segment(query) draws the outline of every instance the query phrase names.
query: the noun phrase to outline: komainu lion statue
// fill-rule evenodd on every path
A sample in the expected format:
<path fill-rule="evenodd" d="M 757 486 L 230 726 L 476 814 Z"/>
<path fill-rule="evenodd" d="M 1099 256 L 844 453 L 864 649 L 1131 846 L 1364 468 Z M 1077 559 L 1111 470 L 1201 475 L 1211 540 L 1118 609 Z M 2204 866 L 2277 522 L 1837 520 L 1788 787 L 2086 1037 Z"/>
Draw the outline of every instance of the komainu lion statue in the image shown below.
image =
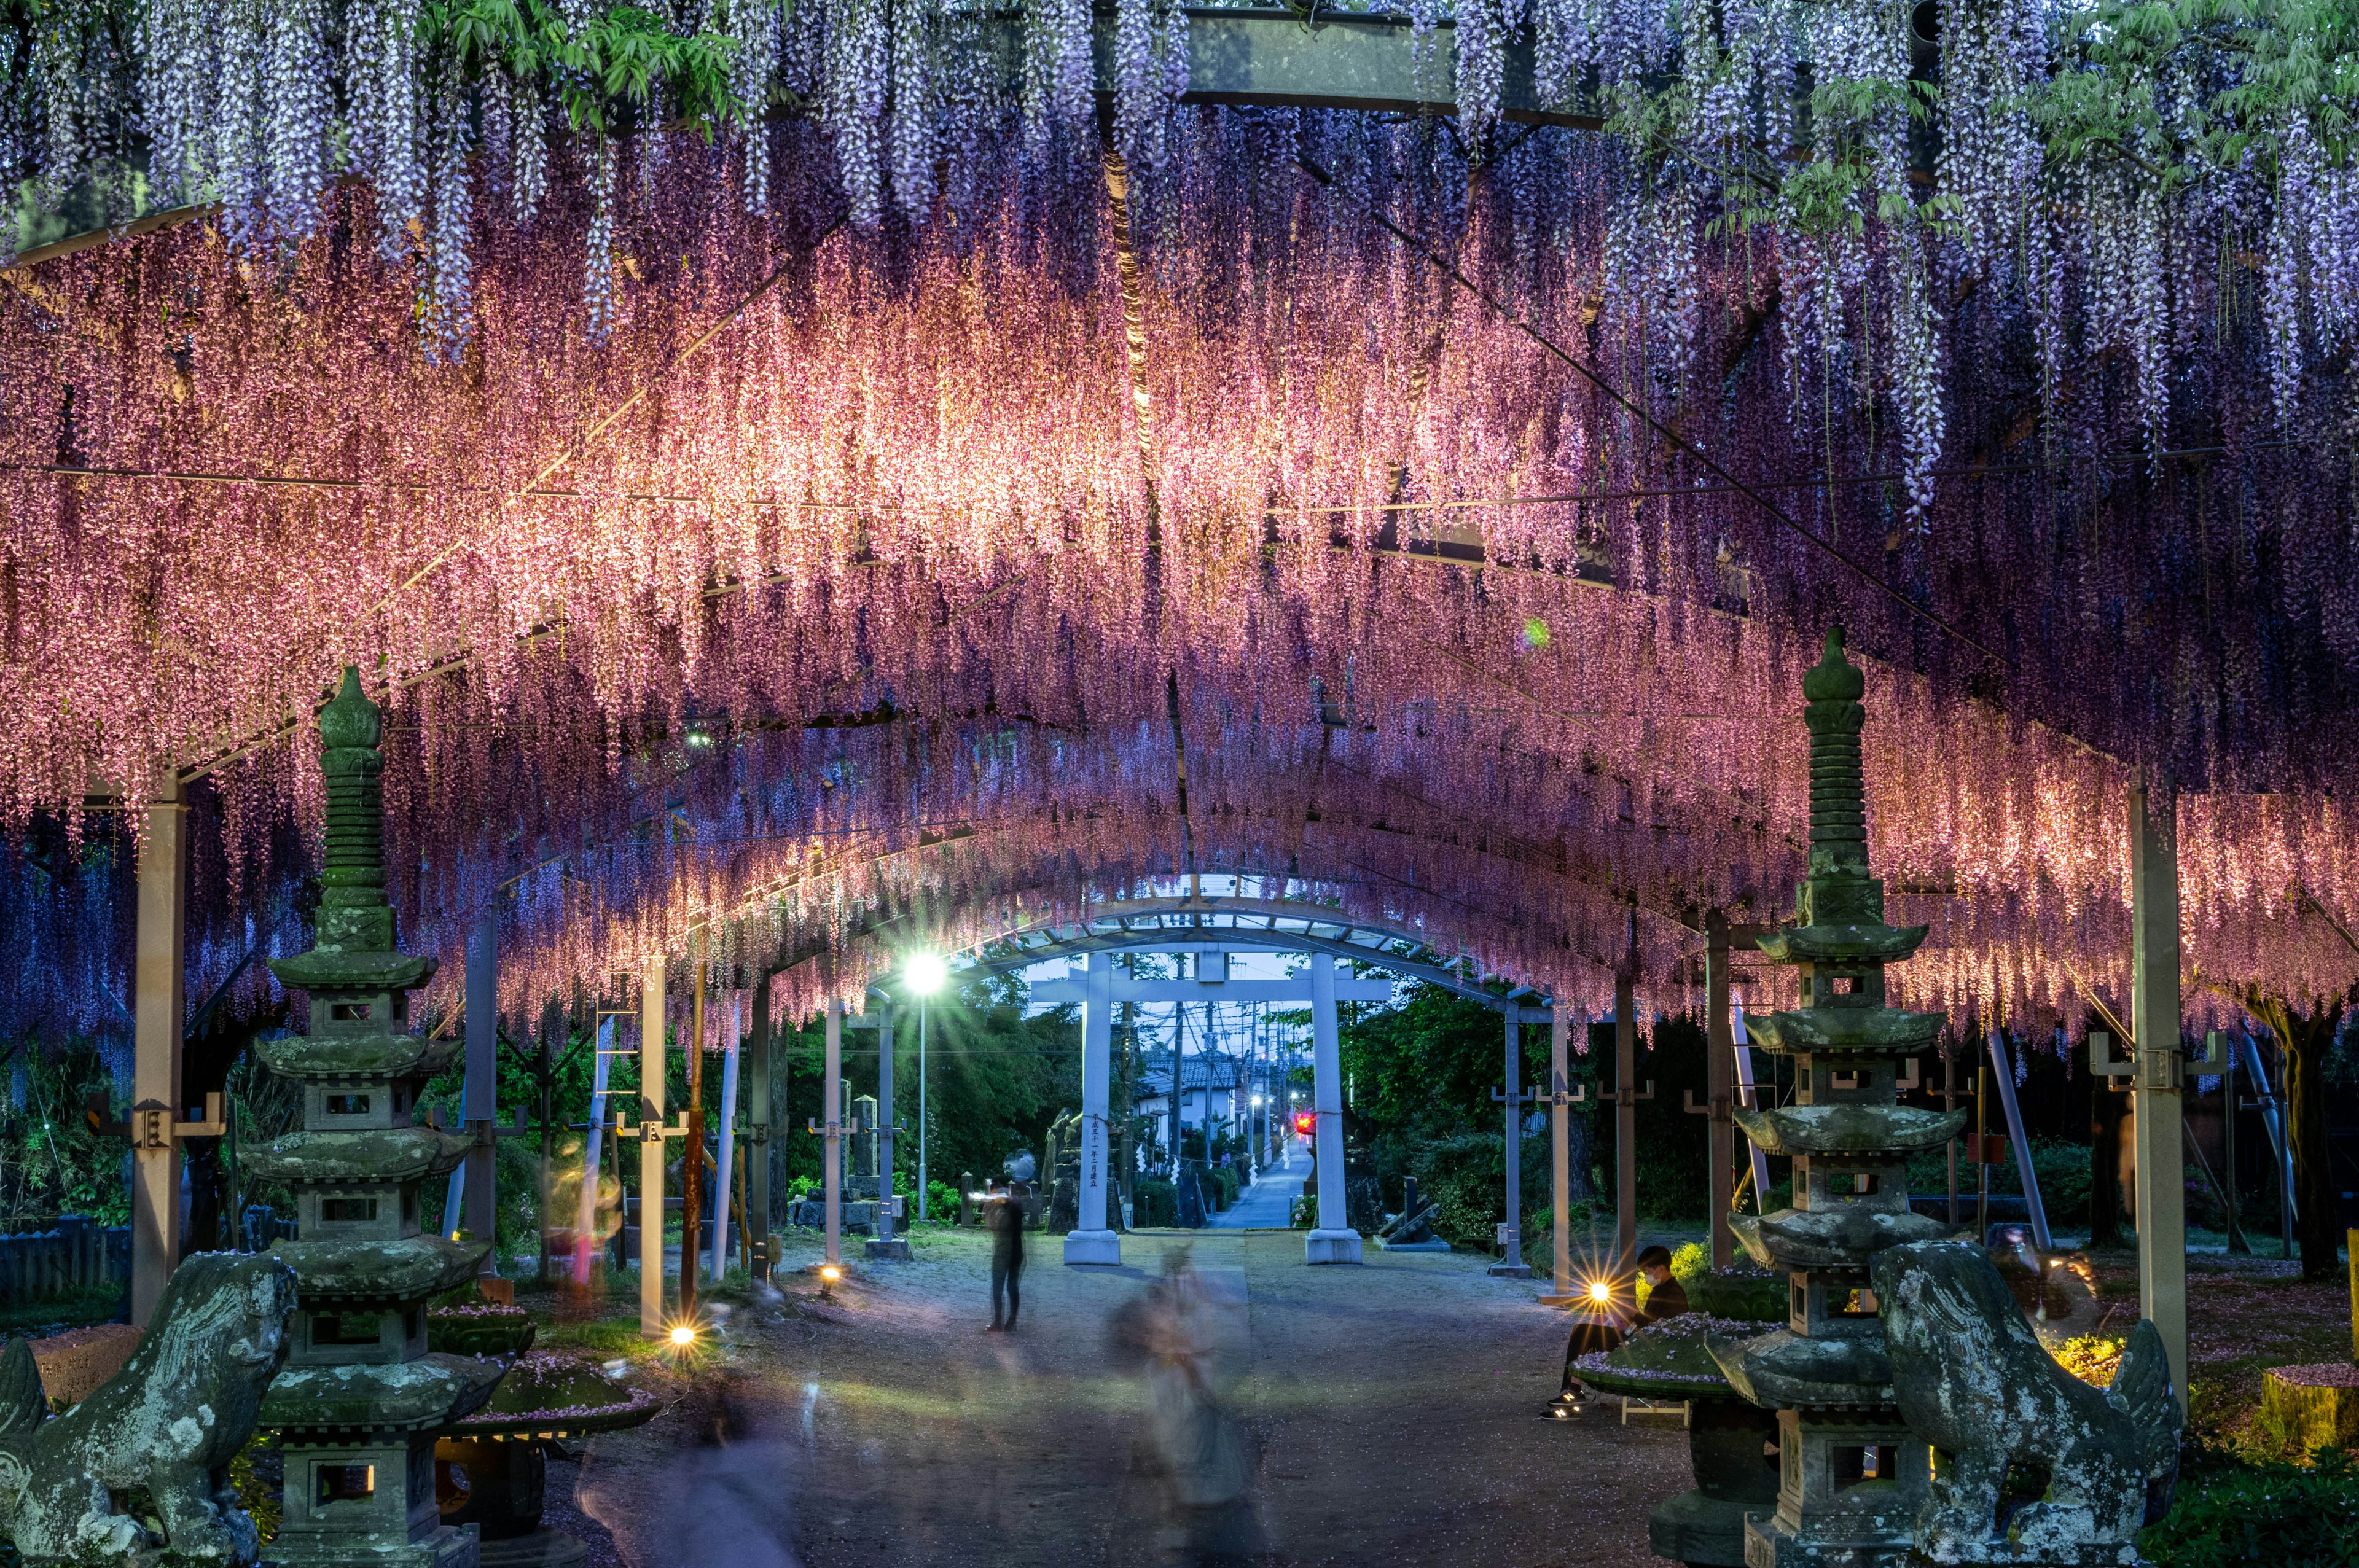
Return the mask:
<path fill-rule="evenodd" d="M 1900 1411 L 1910 1431 L 1935 1449 L 1934 1471 L 1917 1527 L 1918 1559 L 1936 1563 L 2136 1564 L 2136 1533 L 2167 1509 L 2178 1471 L 2180 1421 L 2162 1340 L 2149 1321 L 2136 1325 L 2110 1389 L 2097 1389 L 2065 1371 L 2038 1341 L 2000 1274 L 1982 1249 L 1967 1242 L 1938 1241 L 1892 1247 L 1875 1256 L 1871 1268 Z"/>
<path fill-rule="evenodd" d="M 151 1327 L 121 1371 L 66 1414 L 50 1419 L 29 1343 L 13 1342 L 0 1357 L 0 1537 L 10 1538 L 26 1567 L 186 1563 L 250 1565 L 258 1558 L 257 1533 L 228 1481 L 231 1462 L 254 1431 L 261 1397 L 287 1357 L 286 1324 L 296 1300 L 296 1277 L 283 1261 L 268 1256 L 201 1254 L 185 1260 L 169 1279 Z M 133 1490 L 145 1491 L 163 1529 L 160 1541 L 122 1506 Z"/>

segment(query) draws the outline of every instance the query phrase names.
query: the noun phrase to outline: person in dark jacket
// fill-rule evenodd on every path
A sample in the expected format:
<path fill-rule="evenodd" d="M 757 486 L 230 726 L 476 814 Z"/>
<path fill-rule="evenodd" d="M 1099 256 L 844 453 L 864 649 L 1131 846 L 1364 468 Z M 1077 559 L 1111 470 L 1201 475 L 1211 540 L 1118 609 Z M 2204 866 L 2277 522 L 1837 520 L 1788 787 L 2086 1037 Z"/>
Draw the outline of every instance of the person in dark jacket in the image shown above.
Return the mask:
<path fill-rule="evenodd" d="M 993 1237 L 991 1281 L 993 1313 L 990 1331 L 1013 1331 L 1020 1305 L 1020 1275 L 1023 1264 L 1022 1236 L 1025 1219 L 1024 1206 L 1012 1188 L 1002 1186 L 995 1188 L 984 1210 L 984 1223 Z"/>
<path fill-rule="evenodd" d="M 1643 1249 L 1636 1260 L 1636 1271 L 1650 1286 L 1644 1311 L 1630 1304 L 1635 1290 L 1635 1281 L 1617 1281 L 1593 1289 L 1593 1295 L 1579 1311 L 1566 1347 L 1560 1393 L 1551 1404 L 1569 1410 L 1581 1411 L 1589 1396 L 1576 1371 L 1576 1362 L 1586 1354 L 1617 1348 L 1626 1333 L 1690 1311 L 1685 1291 L 1671 1271 L 1669 1249 L 1658 1245 Z"/>
<path fill-rule="evenodd" d="M 1643 1326 L 1688 1313 L 1691 1309 L 1683 1287 L 1673 1274 L 1669 1251 L 1658 1244 L 1643 1249 L 1637 1259 L 1638 1271 L 1651 1287 L 1643 1309 L 1635 1318 L 1633 1327 Z"/>

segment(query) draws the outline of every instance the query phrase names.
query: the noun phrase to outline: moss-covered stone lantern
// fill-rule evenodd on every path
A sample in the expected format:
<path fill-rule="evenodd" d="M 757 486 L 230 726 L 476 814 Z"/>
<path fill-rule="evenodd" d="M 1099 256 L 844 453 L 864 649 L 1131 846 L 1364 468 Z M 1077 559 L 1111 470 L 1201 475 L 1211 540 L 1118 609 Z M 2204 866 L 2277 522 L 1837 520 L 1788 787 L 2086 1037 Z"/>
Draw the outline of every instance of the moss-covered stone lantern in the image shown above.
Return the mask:
<path fill-rule="evenodd" d="M 418 1088 L 447 1065 L 462 1043 L 429 1041 L 409 1032 L 406 995 L 431 976 L 434 961 L 397 952 L 394 913 L 385 895 L 378 715 L 351 667 L 319 720 L 327 792 L 327 840 L 313 950 L 270 965 L 283 984 L 311 995 L 309 1033 L 256 1044 L 271 1069 L 303 1085 L 303 1127 L 247 1155 L 251 1167 L 297 1194 L 299 1237 L 272 1249 L 297 1271 L 299 1297 L 288 1364 L 265 1398 L 260 1422 L 281 1433 L 285 1469 L 284 1519 L 266 1560 L 287 1568 L 370 1563 L 380 1568 L 475 1568 L 476 1534 L 440 1523 L 434 1483 L 434 1433 L 484 1404 L 500 1376 L 500 1364 L 428 1351 L 426 1302 L 474 1278 L 488 1244 L 460 1243 L 419 1231 L 420 1186 L 460 1163 L 468 1141 L 412 1120 Z"/>
<path fill-rule="evenodd" d="M 1799 968 L 1801 1007 L 1748 1021 L 1754 1044 L 1794 1059 L 1794 1102 L 1783 1108 L 1734 1112 L 1745 1133 L 1767 1153 L 1791 1156 L 1793 1206 L 1772 1215 L 1732 1218 L 1738 1238 L 1755 1260 L 1789 1275 L 1788 1323 L 1761 1338 L 1711 1342 L 1712 1355 L 1738 1392 L 1778 1411 L 1779 1490 L 1776 1511 L 1749 1519 L 1744 1556 L 1752 1568 L 1871 1568 L 1901 1563 L 1909 1550 L 1927 1474 L 1927 1449 L 1901 1422 L 1868 1269 L 1872 1255 L 1890 1245 L 1940 1238 L 1947 1227 L 1910 1211 L 1904 1167 L 1909 1151 L 1942 1146 L 1963 1125 L 1964 1116 L 1897 1104 L 1899 1063 L 1933 1045 L 1944 1018 L 1886 1006 L 1885 966 L 1913 955 L 1927 931 L 1885 924 L 1883 883 L 1869 874 L 1860 745 L 1864 677 L 1844 656 L 1840 632 L 1829 633 L 1822 659 L 1803 680 L 1810 742 L 1810 841 L 1795 923 L 1757 939 L 1770 959 Z"/>

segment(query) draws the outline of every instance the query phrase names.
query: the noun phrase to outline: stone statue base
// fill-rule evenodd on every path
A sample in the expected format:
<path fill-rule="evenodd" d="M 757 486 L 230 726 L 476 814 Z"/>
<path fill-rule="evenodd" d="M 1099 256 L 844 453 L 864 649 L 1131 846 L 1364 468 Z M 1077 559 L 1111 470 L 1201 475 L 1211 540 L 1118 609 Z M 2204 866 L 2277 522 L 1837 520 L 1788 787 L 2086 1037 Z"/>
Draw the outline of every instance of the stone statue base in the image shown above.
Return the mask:
<path fill-rule="evenodd" d="M 425 1536 L 398 1546 L 373 1545 L 364 1541 L 291 1539 L 283 1532 L 266 1550 L 259 1568 L 478 1568 L 479 1543 L 475 1530 L 445 1525 L 436 1527 Z"/>
<path fill-rule="evenodd" d="M 1075 1229 L 1067 1233 L 1064 1238 L 1064 1262 L 1070 1266 L 1119 1266 L 1122 1261 L 1119 1235 L 1111 1229 L 1091 1231 Z"/>
<path fill-rule="evenodd" d="M 1710 1497 L 1698 1488 L 1678 1494 L 1653 1509 L 1647 1519 L 1649 1549 L 1657 1555 L 1697 1568 L 1745 1568 L 1745 1516 L 1748 1510 L 1760 1511 L 1770 1505 L 1726 1500 Z"/>
<path fill-rule="evenodd" d="M 1520 1263 L 1509 1263 L 1502 1261 L 1488 1265 L 1486 1271 L 1489 1276 L 1498 1278 L 1529 1279 L 1535 1277 L 1534 1271 L 1527 1265 Z"/>
<path fill-rule="evenodd" d="M 478 1568 L 573 1568 L 588 1560 L 588 1544 L 572 1535 L 544 1528 L 521 1537 L 482 1542 Z"/>
<path fill-rule="evenodd" d="M 1345 1229 L 1331 1230 L 1314 1229 L 1308 1233 L 1306 1240 L 1306 1264 L 1310 1265 L 1335 1264 L 1357 1264 L 1363 1261 L 1363 1238 L 1356 1230 Z"/>
<path fill-rule="evenodd" d="M 912 1256 L 909 1241 L 898 1237 L 887 1238 L 873 1238 L 866 1241 L 864 1249 L 864 1257 L 871 1260 L 887 1260 L 908 1261 Z"/>

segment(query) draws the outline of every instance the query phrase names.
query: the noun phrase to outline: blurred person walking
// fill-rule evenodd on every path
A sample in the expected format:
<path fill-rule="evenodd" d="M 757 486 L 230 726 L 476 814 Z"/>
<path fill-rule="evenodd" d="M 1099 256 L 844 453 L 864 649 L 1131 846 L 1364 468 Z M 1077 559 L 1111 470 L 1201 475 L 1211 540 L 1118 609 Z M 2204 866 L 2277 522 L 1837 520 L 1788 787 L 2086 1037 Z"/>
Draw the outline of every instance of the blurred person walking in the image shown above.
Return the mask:
<path fill-rule="evenodd" d="M 1141 1443 L 1163 1487 L 1163 1561 L 1188 1568 L 1250 1568 L 1267 1549 L 1252 1489 L 1260 1461 L 1256 1444 L 1216 1397 L 1223 1383 L 1236 1375 L 1237 1346 L 1223 1344 L 1220 1325 L 1184 1250 L 1166 1257 L 1167 1277 L 1117 1309 L 1109 1325 L 1108 1346 L 1116 1367 L 1140 1372 L 1147 1401 Z"/>
<path fill-rule="evenodd" d="M 1020 1306 L 1020 1279 L 1024 1260 L 1022 1235 L 1025 1222 L 1025 1208 L 1013 1189 L 1004 1185 L 994 1188 L 984 1210 L 984 1222 L 992 1236 L 991 1287 L 993 1315 L 988 1331 L 1010 1332 L 1014 1329 Z"/>

